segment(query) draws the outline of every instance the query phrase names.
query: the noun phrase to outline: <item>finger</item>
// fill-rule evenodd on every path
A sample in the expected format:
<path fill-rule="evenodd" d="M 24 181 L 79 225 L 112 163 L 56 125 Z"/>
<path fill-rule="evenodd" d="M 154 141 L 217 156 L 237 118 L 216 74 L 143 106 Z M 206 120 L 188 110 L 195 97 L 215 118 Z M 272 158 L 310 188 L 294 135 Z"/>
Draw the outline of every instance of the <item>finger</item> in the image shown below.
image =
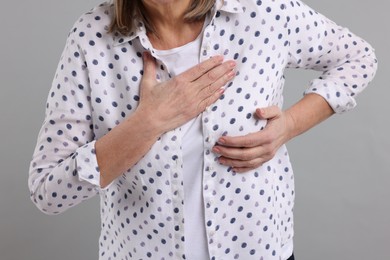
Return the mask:
<path fill-rule="evenodd" d="M 257 158 L 262 156 L 264 150 L 263 147 L 259 146 L 251 148 L 246 148 L 244 149 L 240 148 L 236 148 L 220 146 L 216 145 L 218 146 L 214 146 L 212 150 L 213 152 L 218 154 L 222 157 L 238 160 L 245 161 L 249 161 Z"/>
<path fill-rule="evenodd" d="M 221 87 L 215 91 L 210 96 L 210 94 L 204 97 L 202 101 L 198 104 L 197 111 L 200 113 L 204 111 L 207 107 L 214 103 L 222 96 L 225 91 L 225 88 Z"/>
<path fill-rule="evenodd" d="M 202 62 L 194 67 L 180 74 L 178 77 L 182 77 L 184 82 L 185 81 L 190 82 L 194 81 L 213 68 L 219 65 L 223 62 L 223 56 L 219 55 L 217 55 L 207 60 Z"/>
<path fill-rule="evenodd" d="M 270 119 L 281 115 L 282 112 L 280 108 L 279 107 L 274 105 L 275 106 L 271 106 L 263 108 L 256 109 L 256 115 L 257 115 L 259 119 Z"/>
<path fill-rule="evenodd" d="M 222 86 L 227 83 L 226 78 L 229 74 L 229 81 L 231 78 L 233 72 L 235 76 L 234 70 L 236 63 L 233 61 L 226 61 L 220 65 L 215 67 L 204 74 L 193 83 L 196 83 L 196 87 L 206 87 L 210 85 L 212 85 L 215 87 Z"/>
<path fill-rule="evenodd" d="M 245 173 L 247 172 L 255 169 L 259 167 L 253 168 L 243 167 L 239 168 L 241 167 L 236 167 L 231 169 L 233 170 L 231 171 L 238 173 Z"/>
<path fill-rule="evenodd" d="M 266 161 L 262 158 L 257 158 L 252 160 L 246 161 L 236 160 L 223 157 L 220 157 L 218 160 L 220 164 L 230 167 L 234 168 L 232 169 L 239 168 L 249 168 L 254 169 L 259 167 Z"/>
<path fill-rule="evenodd" d="M 207 84 L 202 86 L 199 78 L 197 81 L 193 82 L 189 85 L 188 89 L 192 89 L 197 96 L 196 99 L 200 101 L 197 106 L 198 113 L 202 112 L 209 106 L 217 101 L 223 94 L 225 90 L 225 86 L 228 82 L 234 78 L 236 72 L 231 68 L 235 66 L 235 63 L 231 61 L 229 66 L 227 62 L 217 67 L 219 68 L 215 73 L 215 77 L 220 77 L 213 81 L 215 82 L 206 81 L 206 83 L 210 82 L 212 84 Z M 224 69 L 221 68 L 224 67 Z"/>
<path fill-rule="evenodd" d="M 266 143 L 264 140 L 268 140 L 268 138 L 263 137 L 263 135 L 262 131 L 258 131 L 260 132 L 251 133 L 243 136 L 232 137 L 228 136 L 224 136 L 219 138 L 217 143 L 223 146 L 234 147 L 240 148 L 247 147 L 254 147 L 259 146 Z"/>
<path fill-rule="evenodd" d="M 211 84 L 207 85 L 199 90 L 198 96 L 201 100 L 205 100 L 208 105 L 209 105 L 215 102 L 217 100 L 211 99 L 208 98 L 216 93 L 219 93 L 224 92 L 220 89 L 222 88 L 224 90 L 227 83 L 233 79 L 235 75 L 235 71 L 230 71 L 230 72 L 224 75 L 218 79 L 218 80 Z M 220 96 L 219 94 L 218 99 Z"/>
<path fill-rule="evenodd" d="M 152 56 L 148 52 L 144 52 L 143 55 L 143 71 L 144 71 L 142 79 L 143 83 L 145 83 L 148 85 L 154 85 L 157 83 L 156 76 L 156 63 Z"/>
<path fill-rule="evenodd" d="M 225 85 L 235 77 L 236 73 L 237 72 L 233 69 L 234 70 L 227 70 L 227 72 L 223 72 L 224 74 L 221 73 L 219 78 L 213 82 L 208 85 L 208 86 L 201 89 L 200 92 L 201 95 L 206 95 L 217 90 L 222 87 L 225 88 Z"/>

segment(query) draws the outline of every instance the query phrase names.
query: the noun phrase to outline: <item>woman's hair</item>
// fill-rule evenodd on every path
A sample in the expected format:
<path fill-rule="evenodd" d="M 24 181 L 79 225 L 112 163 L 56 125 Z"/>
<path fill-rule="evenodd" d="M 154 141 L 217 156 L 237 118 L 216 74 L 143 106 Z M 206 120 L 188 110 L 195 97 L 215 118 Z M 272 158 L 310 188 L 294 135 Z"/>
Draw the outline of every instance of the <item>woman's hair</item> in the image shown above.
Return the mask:
<path fill-rule="evenodd" d="M 113 20 L 108 31 L 112 32 L 116 31 L 124 35 L 128 35 L 133 28 L 134 30 L 135 23 L 142 22 L 144 23 L 147 31 L 151 32 L 155 32 L 154 28 L 147 16 L 142 0 L 114 0 L 114 15 Z M 201 20 L 213 6 L 216 0 L 192 0 L 190 6 L 185 15 L 185 20 L 188 22 L 193 22 Z"/>

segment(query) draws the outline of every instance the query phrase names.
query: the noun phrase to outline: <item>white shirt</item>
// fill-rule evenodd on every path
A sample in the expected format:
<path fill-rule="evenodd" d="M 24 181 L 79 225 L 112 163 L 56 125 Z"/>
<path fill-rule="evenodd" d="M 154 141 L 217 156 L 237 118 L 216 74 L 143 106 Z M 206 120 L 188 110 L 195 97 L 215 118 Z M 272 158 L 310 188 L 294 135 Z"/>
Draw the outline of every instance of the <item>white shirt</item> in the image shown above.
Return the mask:
<path fill-rule="evenodd" d="M 200 62 L 214 55 L 221 54 L 237 63 L 237 76 L 227 85 L 224 95 L 202 113 L 203 153 L 203 202 L 205 206 L 205 228 L 210 259 L 287 259 L 291 254 L 293 234 L 294 178 L 286 146 L 282 146 L 273 159 L 256 169 L 244 174 L 234 174 L 230 168 L 219 164 L 212 148 L 221 135 L 238 136 L 262 130 L 267 123 L 252 116 L 256 108 L 277 105 L 282 107 L 284 79 L 283 73 L 286 68 L 299 68 L 323 71 L 322 76 L 312 81 L 305 93 L 316 93 L 324 97 L 338 114 L 351 109 L 356 105 L 355 96 L 363 90 L 374 76 L 377 62 L 371 45 L 313 10 L 300 1 L 225 0 L 223 5 L 219 0 L 211 13 L 211 21 L 205 28 L 201 45 Z M 154 51 L 142 24 L 128 36 L 108 34 L 106 30 L 111 21 L 113 9 L 110 4 L 104 3 L 80 17 L 70 33 L 48 97 L 46 116 L 38 138 L 30 169 L 29 186 L 33 202 L 46 214 L 58 214 L 97 194 L 101 197 L 101 229 L 99 259 L 184 259 L 186 245 L 184 227 L 184 206 L 182 132 L 180 128 L 168 132 L 162 136 L 139 162 L 104 189 L 99 186 L 100 176 L 94 148 L 95 141 L 105 134 L 134 112 L 139 100 L 139 85 L 142 74 L 142 52 L 149 50 L 154 56 Z M 169 79 L 169 74 L 162 65 L 158 67 L 158 79 L 163 80 Z"/>

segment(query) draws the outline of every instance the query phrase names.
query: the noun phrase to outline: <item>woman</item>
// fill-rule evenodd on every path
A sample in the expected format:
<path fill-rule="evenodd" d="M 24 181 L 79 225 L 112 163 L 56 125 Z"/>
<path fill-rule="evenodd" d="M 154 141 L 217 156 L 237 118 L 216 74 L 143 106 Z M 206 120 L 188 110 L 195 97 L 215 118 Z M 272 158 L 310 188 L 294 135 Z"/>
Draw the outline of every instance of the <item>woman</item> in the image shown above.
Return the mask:
<path fill-rule="evenodd" d="M 101 214 L 100 259 L 293 259 L 293 226 L 294 178 L 285 143 L 336 113 L 348 111 L 356 105 L 354 97 L 364 89 L 374 76 L 377 62 L 369 44 L 310 8 L 300 1 L 221 0 L 150 0 L 136 1 L 116 0 L 113 4 L 103 3 L 79 19 L 70 33 L 47 102 L 46 118 L 39 135 L 30 170 L 29 184 L 32 200 L 44 213 L 57 214 L 97 194 L 101 196 Z M 312 81 L 303 98 L 290 108 L 282 112 L 284 73 L 285 68 L 301 68 L 322 71 L 322 76 Z"/>

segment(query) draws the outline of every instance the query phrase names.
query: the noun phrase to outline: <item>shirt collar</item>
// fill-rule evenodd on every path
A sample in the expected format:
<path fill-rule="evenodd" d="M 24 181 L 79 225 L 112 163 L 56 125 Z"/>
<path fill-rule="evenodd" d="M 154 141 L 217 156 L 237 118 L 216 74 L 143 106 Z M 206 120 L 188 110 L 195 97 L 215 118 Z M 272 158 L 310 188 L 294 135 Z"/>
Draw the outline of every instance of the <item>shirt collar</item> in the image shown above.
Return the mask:
<path fill-rule="evenodd" d="M 130 32 L 127 36 L 122 35 L 119 33 L 114 33 L 113 38 L 113 47 L 118 46 L 133 40 L 134 39 L 138 37 L 145 38 L 146 34 L 146 29 L 143 23 L 139 22 L 135 29 Z M 241 3 L 240 0 L 216 0 L 216 2 L 212 10 L 215 15 L 216 11 L 222 11 L 230 13 L 240 13 L 244 12 L 245 9 Z"/>
<path fill-rule="evenodd" d="M 115 32 L 113 36 L 113 47 L 118 46 L 133 40 L 134 39 L 141 36 L 142 35 L 146 35 L 146 29 L 143 23 L 141 22 L 140 21 L 133 31 L 129 31 L 131 32 L 127 35 L 123 35 L 118 32 Z"/>
<path fill-rule="evenodd" d="M 217 0 L 216 2 L 217 10 L 218 10 L 231 13 L 240 13 L 244 12 L 244 6 L 242 5 L 240 0 Z"/>

